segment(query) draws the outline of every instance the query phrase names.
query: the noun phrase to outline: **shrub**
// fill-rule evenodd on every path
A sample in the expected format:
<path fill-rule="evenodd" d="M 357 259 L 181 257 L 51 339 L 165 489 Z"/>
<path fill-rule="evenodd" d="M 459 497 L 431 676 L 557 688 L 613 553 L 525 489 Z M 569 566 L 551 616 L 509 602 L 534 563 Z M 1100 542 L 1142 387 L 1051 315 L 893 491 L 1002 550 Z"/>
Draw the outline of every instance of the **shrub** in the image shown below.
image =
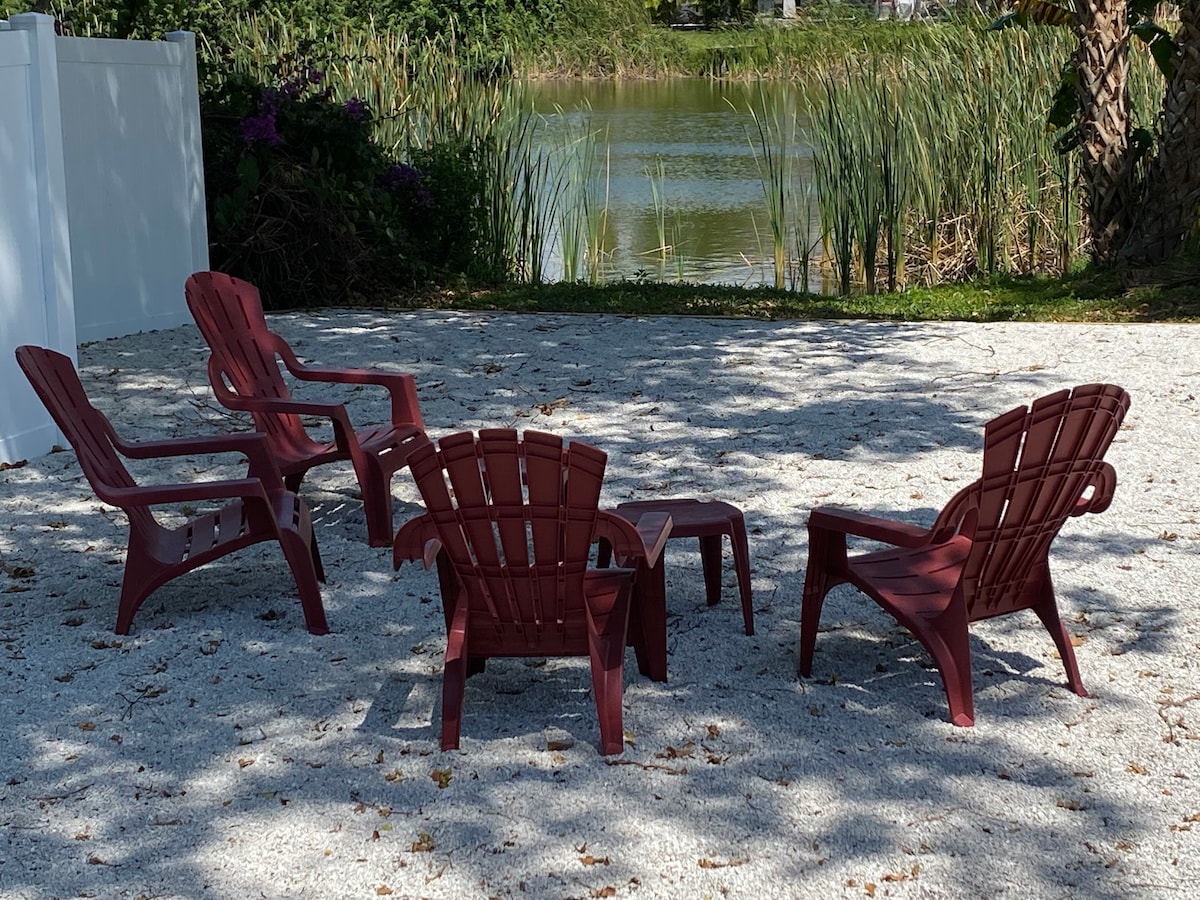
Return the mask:
<path fill-rule="evenodd" d="M 298 62 L 276 86 L 265 86 L 245 77 L 231 78 L 205 96 L 202 110 L 211 264 L 258 285 L 269 307 L 329 304 L 384 283 L 412 284 L 423 275 L 421 263 L 412 256 L 407 212 L 390 192 L 376 190 L 376 180 L 392 162 L 373 140 L 369 108 L 356 98 L 339 104 L 322 85 L 322 73 Z"/>
<path fill-rule="evenodd" d="M 475 147 L 447 143 L 413 151 L 407 161 L 398 160 L 375 141 L 371 109 L 358 97 L 336 102 L 321 73 L 301 55 L 283 60 L 277 85 L 266 86 L 246 76 L 231 77 L 207 93 L 202 104 L 203 132 L 211 265 L 258 285 L 268 307 L 323 305 L 382 291 L 392 293 L 459 276 L 493 280 L 505 274 L 487 271 L 481 250 L 489 239 L 485 201 L 490 186 L 480 153 Z"/>

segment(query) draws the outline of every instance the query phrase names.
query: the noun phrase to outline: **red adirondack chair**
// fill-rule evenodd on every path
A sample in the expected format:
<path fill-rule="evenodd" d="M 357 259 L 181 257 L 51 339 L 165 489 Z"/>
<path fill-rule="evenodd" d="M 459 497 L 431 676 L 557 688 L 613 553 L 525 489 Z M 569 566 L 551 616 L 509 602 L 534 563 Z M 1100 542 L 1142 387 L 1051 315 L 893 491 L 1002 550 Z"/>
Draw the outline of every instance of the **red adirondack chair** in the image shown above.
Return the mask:
<path fill-rule="evenodd" d="M 607 456 L 597 448 L 539 432 L 494 429 L 450 435 L 413 451 L 409 464 L 428 511 L 401 526 L 394 541 L 394 565 L 422 558 L 429 569 L 437 560 L 449 633 L 444 672 L 441 749 L 458 748 L 466 677 L 490 657 L 589 656 L 604 755 L 623 751 L 622 709 L 623 665 L 635 568 L 588 568 L 591 545 L 601 538 L 612 544 L 617 559 L 657 563 L 670 530 L 669 515 L 645 516 L 637 528 L 616 514 L 597 509 Z"/>
<path fill-rule="evenodd" d="M 187 279 L 185 289 L 187 304 L 212 353 L 207 368 L 216 399 L 226 408 L 250 412 L 257 430 L 265 434 L 289 490 L 298 491 L 305 474 L 315 465 L 350 460 L 361 489 L 370 545 L 383 547 L 393 540 L 391 476 L 406 465 L 410 451 L 426 441 L 413 375 L 369 369 L 317 368 L 302 365 L 284 339 L 267 328 L 258 291 L 253 285 L 219 272 L 197 272 Z M 295 379 L 353 385 L 370 384 L 387 388 L 391 400 L 390 424 L 355 431 L 343 404 L 294 400 L 279 368 L 279 359 Z M 314 441 L 301 422 L 300 416 L 318 416 L 332 421 L 333 442 Z"/>
<path fill-rule="evenodd" d="M 968 726 L 975 724 L 968 623 L 1029 608 L 1050 632 L 1065 667 L 1069 685 L 1079 696 L 1086 696 L 1070 639 L 1059 617 L 1048 561 L 1049 547 L 1068 516 L 1103 512 L 1111 502 L 1116 482 L 1115 469 L 1102 459 L 1128 410 L 1129 395 L 1115 385 L 1090 384 L 1037 399 L 1030 409 L 1018 407 L 988 423 L 985 430 L 982 477 L 952 498 L 928 531 L 904 523 L 832 508 L 818 508 L 809 516 L 809 556 L 801 614 L 800 673 L 810 676 L 820 614 L 826 593 L 837 584 L 849 582 L 873 599 L 919 639 L 932 655 L 942 676 L 954 725 Z M 847 556 L 847 534 L 891 544 L 894 548 Z"/>
<path fill-rule="evenodd" d="M 299 497 L 285 488 L 262 434 L 218 435 L 132 443 L 120 439 L 108 419 L 91 404 L 69 357 L 44 348 L 25 345 L 15 351 L 19 365 L 75 451 L 82 470 L 99 499 L 124 511 L 131 525 L 115 632 L 127 635 L 136 611 L 153 591 L 166 582 L 226 554 L 261 541 L 278 540 L 297 584 L 308 630 L 314 634 L 328 633 L 318 582 L 325 578 L 308 510 Z M 245 455 L 250 464 L 245 479 L 138 486 L 119 456 L 131 459 L 155 459 L 175 456 L 235 452 Z M 151 509 L 154 505 L 190 503 L 232 499 L 218 511 L 198 516 L 173 529 L 158 524 Z"/>

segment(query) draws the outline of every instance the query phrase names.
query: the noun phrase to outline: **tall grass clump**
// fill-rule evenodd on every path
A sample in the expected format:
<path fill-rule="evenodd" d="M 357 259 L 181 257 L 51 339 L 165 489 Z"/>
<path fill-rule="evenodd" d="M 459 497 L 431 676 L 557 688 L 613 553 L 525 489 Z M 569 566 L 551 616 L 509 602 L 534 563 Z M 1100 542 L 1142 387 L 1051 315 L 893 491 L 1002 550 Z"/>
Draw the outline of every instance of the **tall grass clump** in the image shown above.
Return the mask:
<path fill-rule="evenodd" d="M 1077 196 L 1061 165 L 1045 123 L 1068 42 L 1054 32 L 1011 32 L 961 36 L 961 40 L 925 46 L 922 58 L 904 58 L 889 66 L 848 60 L 807 95 L 811 104 L 811 132 L 827 261 L 840 292 L 858 284 L 873 292 L 882 273 L 889 291 L 910 282 L 931 282 L 981 273 L 1046 271 L 1061 268 L 1064 242 L 1073 231 Z"/>
<path fill-rule="evenodd" d="M 568 114 L 559 109 L 557 117 L 559 146 L 557 176 L 554 182 L 559 200 L 556 211 L 563 281 L 572 282 L 583 280 L 585 269 L 594 284 L 599 278 L 607 205 L 601 202 L 598 191 L 598 136 L 591 126 L 587 110 Z"/>
<path fill-rule="evenodd" d="M 749 111 L 754 128 L 746 130 L 763 192 L 771 238 L 774 286 L 782 290 L 786 285 L 789 249 L 793 241 L 796 200 L 794 193 L 794 171 L 799 141 L 799 102 L 790 91 L 775 94 L 773 104 L 768 108 L 767 95 L 760 89 L 757 109 L 751 104 Z"/>
<path fill-rule="evenodd" d="M 646 166 L 645 170 L 649 185 L 654 211 L 655 232 L 657 239 L 656 247 L 649 252 L 657 257 L 659 280 L 665 280 L 667 258 L 675 251 L 667 235 L 668 208 L 665 190 L 667 181 L 665 165 L 661 157 L 656 157 L 654 169 Z"/>

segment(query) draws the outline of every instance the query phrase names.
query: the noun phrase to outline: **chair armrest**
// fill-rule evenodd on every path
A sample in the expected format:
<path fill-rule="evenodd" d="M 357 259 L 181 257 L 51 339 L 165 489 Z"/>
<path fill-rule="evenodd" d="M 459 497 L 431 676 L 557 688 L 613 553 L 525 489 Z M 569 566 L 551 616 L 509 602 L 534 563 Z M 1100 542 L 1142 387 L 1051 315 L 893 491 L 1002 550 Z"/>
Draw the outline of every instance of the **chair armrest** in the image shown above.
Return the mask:
<path fill-rule="evenodd" d="M 633 558 L 644 559 L 649 567 L 656 565 L 668 538 L 673 524 L 669 515 L 665 513 L 650 513 L 642 516 L 636 527 L 625 518 L 612 511 L 598 510 L 594 537 L 608 542 L 615 557 L 619 560 Z"/>
<path fill-rule="evenodd" d="M 320 416 L 336 418 L 338 409 L 344 412 L 344 405 L 336 402 L 298 400 L 290 397 L 270 397 L 248 396 L 231 391 L 225 380 L 225 374 L 221 367 L 217 357 L 214 355 L 209 358 L 209 379 L 215 394 L 220 403 L 227 408 L 246 412 L 264 411 L 287 414 Z"/>
<path fill-rule="evenodd" d="M 386 388 L 390 396 L 391 406 L 391 420 L 393 425 L 414 425 L 424 431 L 424 425 L 419 408 L 414 376 L 408 373 L 390 372 L 377 369 L 312 367 L 302 364 L 290 350 L 280 354 L 285 366 L 292 375 L 300 380 L 357 385 L 369 384 Z"/>
<path fill-rule="evenodd" d="M 342 421 L 348 426 L 349 420 L 343 404 L 334 402 L 297 400 L 292 398 L 275 398 L 249 397 L 235 393 L 222 384 L 218 387 L 214 382 L 214 392 L 221 404 L 230 409 L 248 412 L 266 412 L 282 414 L 318 416 Z"/>
<path fill-rule="evenodd" d="M 1100 513 L 1107 509 L 1111 503 L 1114 495 L 1117 479 L 1115 468 L 1109 462 L 1103 462 L 1095 478 L 1087 486 L 1093 490 L 1090 496 L 1080 498 L 1069 515 L 1076 516 L 1086 513 Z"/>
<path fill-rule="evenodd" d="M 136 459 L 149 459 L 201 454 L 214 454 L 227 452 L 252 453 L 254 447 L 266 447 L 265 436 L 257 432 L 242 432 L 230 434 L 217 434 L 146 441 L 126 441 L 113 434 L 113 445 L 126 457 Z"/>
<path fill-rule="evenodd" d="M 249 462 L 247 480 L 259 481 L 267 493 L 284 490 L 284 484 L 277 464 L 269 449 L 266 436 L 259 432 L 247 432 L 232 434 L 218 434 L 149 441 L 124 441 L 114 431 L 110 431 L 110 438 L 118 451 L 128 458 L 142 460 L 194 455 L 215 454 L 237 452 L 246 457 Z"/>
<path fill-rule="evenodd" d="M 666 513 L 651 513 L 643 516 L 639 521 L 636 528 L 643 544 L 643 556 L 648 567 L 652 567 L 657 564 L 668 539 L 673 525 L 670 515 Z"/>
<path fill-rule="evenodd" d="M 290 414 L 298 416 L 305 415 L 332 419 L 336 444 L 343 449 L 351 447 L 356 440 L 355 432 L 343 404 L 333 402 L 307 401 L 285 398 L 248 397 L 231 391 L 225 383 L 223 374 L 214 355 L 209 362 L 209 378 L 216 397 L 222 406 L 232 410 L 254 413 Z"/>
<path fill-rule="evenodd" d="M 915 548 L 929 542 L 930 532 L 915 525 L 853 511 L 830 507 L 818 507 L 810 513 L 808 524 L 810 531 L 815 529 L 853 535 L 902 547 Z"/>
<path fill-rule="evenodd" d="M 397 571 L 403 562 L 421 560 L 427 570 L 432 568 L 442 545 L 431 517 L 426 514 L 411 519 L 403 524 L 397 532 L 393 541 L 393 568 Z"/>
<path fill-rule="evenodd" d="M 269 502 L 268 492 L 259 478 L 246 478 L 234 480 L 154 485 L 141 485 L 133 487 L 96 486 L 96 493 L 103 501 L 119 507 L 173 504 L 194 501 L 241 499 L 257 499 L 265 503 Z"/>

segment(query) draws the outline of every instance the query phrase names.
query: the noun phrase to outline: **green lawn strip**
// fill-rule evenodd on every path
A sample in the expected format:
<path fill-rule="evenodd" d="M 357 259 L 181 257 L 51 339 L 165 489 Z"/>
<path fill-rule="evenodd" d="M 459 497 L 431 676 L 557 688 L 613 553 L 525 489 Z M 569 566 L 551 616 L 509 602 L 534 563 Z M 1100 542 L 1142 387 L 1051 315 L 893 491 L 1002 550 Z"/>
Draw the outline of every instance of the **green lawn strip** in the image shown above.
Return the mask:
<path fill-rule="evenodd" d="M 1035 277 L 995 277 L 972 282 L 869 296 L 837 297 L 789 292 L 764 287 L 752 288 L 625 281 L 597 286 L 582 284 L 513 285 L 364 298 L 364 305 L 394 308 L 429 308 L 559 313 L 599 313 L 623 315 L 700 315 L 774 319 L 858 319 L 920 321 L 1085 321 L 1108 322 L 1200 321 L 1200 282 L 1190 278 L 1126 287 L 1120 274 L 1084 272 L 1058 279 Z"/>

